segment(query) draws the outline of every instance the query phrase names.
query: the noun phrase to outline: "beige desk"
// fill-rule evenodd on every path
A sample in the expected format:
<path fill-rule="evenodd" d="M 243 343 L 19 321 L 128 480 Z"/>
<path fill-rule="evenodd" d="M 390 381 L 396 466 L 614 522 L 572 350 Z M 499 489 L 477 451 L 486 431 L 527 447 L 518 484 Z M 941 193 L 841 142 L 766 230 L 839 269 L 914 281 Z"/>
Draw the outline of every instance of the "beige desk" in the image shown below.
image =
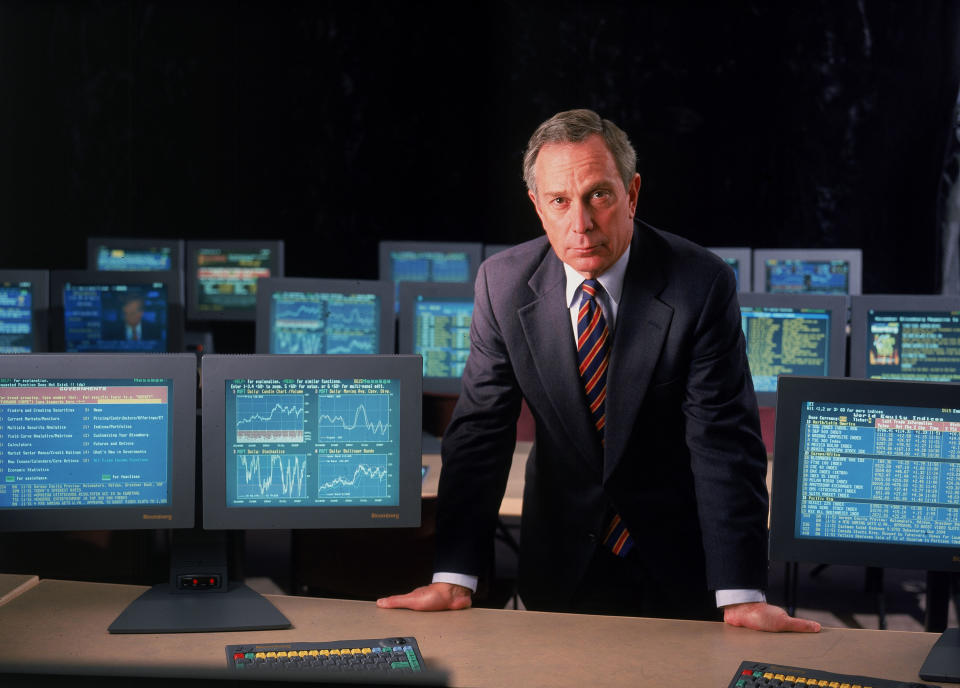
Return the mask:
<path fill-rule="evenodd" d="M 6 603 L 17 596 L 37 585 L 39 581 L 38 577 L 34 575 L 12 574 L 0 574 L 0 606 Z"/>
<path fill-rule="evenodd" d="M 146 588 L 130 586 L 45 580 L 0 608 L 0 672 L 27 666 L 53 671 L 52 658 L 92 674 L 105 665 L 133 675 L 156 675 L 183 669 L 196 672 L 214 671 L 226 666 L 224 645 L 245 642 L 282 642 L 415 635 L 428 665 L 449 670 L 452 686 L 620 686 L 679 685 L 696 680 L 698 685 L 725 686 L 742 659 L 754 659 L 904 680 L 916 680 L 919 667 L 936 638 L 935 634 L 827 628 L 819 634 L 802 635 L 758 633 L 718 623 L 554 614 L 504 610 L 474 609 L 458 612 L 427 613 L 377 609 L 373 603 L 280 596 L 268 597 L 295 625 L 286 631 L 152 635 L 109 635 L 106 629 L 123 608 Z"/>
<path fill-rule="evenodd" d="M 500 508 L 500 516 L 521 517 L 524 475 L 527 458 L 532 447 L 533 442 L 518 442 L 515 450 L 507 484 L 505 495 Z M 422 496 L 427 497 L 432 497 L 437 495 L 441 464 L 441 454 L 423 454 L 423 464 L 429 467 L 428 473 L 424 479 L 422 487 Z"/>

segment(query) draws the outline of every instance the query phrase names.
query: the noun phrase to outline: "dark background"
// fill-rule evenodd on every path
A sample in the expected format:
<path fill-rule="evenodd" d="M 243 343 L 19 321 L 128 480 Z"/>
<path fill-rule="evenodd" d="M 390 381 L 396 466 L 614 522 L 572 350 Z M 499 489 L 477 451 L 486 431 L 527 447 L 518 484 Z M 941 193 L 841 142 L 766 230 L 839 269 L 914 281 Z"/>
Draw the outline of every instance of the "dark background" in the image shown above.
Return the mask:
<path fill-rule="evenodd" d="M 514 243 L 541 232 L 522 185 L 519 165 L 527 138 L 539 122 L 561 109 L 589 106 L 629 132 L 639 155 L 641 218 L 709 246 L 863 248 L 865 292 L 927 293 L 940 291 L 942 175 L 951 140 L 960 64 L 960 3 L 948 1 L 810 0 L 802 2 L 396 2 L 130 1 L 0 2 L 0 268 L 83 268 L 86 236 L 285 238 L 288 275 L 376 278 L 376 243 L 382 239 L 430 239 Z"/>

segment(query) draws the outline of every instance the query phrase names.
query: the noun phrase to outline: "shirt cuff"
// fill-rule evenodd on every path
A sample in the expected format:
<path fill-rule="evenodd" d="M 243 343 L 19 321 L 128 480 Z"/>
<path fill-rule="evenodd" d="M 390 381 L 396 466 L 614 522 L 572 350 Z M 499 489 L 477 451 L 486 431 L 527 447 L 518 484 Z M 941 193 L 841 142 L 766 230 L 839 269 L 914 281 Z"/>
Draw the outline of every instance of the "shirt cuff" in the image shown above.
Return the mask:
<path fill-rule="evenodd" d="M 753 602 L 766 602 L 764 591 L 753 589 L 724 589 L 724 590 L 715 590 L 717 608 L 733 604 Z"/>
<path fill-rule="evenodd" d="M 470 589 L 471 591 L 476 592 L 479 577 L 470 575 L 446 572 L 435 572 L 431 581 L 435 583 L 439 582 L 459 585 Z"/>

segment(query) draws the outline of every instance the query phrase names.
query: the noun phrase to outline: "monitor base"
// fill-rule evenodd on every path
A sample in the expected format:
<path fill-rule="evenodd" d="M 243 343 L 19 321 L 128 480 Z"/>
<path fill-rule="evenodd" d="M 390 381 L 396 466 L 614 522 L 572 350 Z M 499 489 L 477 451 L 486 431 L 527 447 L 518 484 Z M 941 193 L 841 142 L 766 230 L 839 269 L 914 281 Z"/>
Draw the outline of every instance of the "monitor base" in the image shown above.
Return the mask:
<path fill-rule="evenodd" d="M 292 624 L 271 602 L 244 584 L 230 583 L 226 592 L 209 591 L 175 592 L 169 584 L 161 584 L 154 586 L 131 603 L 107 629 L 113 634 L 212 632 L 252 630 L 273 630 L 290 628 Z"/>
<path fill-rule="evenodd" d="M 924 680 L 950 682 L 960 682 L 960 628 L 948 628 L 942 634 L 932 648 L 920 670 L 919 675 Z"/>

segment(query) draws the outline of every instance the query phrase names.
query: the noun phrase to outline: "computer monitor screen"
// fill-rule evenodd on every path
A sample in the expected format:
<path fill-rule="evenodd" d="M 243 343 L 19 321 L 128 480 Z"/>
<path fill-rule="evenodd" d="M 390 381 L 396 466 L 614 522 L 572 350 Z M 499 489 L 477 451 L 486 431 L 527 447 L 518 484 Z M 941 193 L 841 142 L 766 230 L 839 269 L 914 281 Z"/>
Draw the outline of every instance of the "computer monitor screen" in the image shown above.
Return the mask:
<path fill-rule="evenodd" d="M 466 283 L 472 284 L 483 256 L 481 243 L 456 242 L 408 241 L 380 241 L 379 246 L 379 276 L 381 280 L 391 281 L 396 285 L 405 281 L 423 282 Z M 395 305 L 395 309 L 399 309 L 399 299 Z M 398 286 L 394 293 L 399 294 Z"/>
<path fill-rule="evenodd" d="M 0 357 L 0 427 L 4 429 L 0 445 L 0 531 L 176 528 L 191 527 L 194 522 L 196 360 L 194 355 L 23 354 Z"/>
<path fill-rule="evenodd" d="M 48 292 L 49 280 L 49 272 L 44 270 L 0 270 L 0 353 L 26 353 L 46 351 L 48 346 L 47 322 L 49 302 Z"/>
<path fill-rule="evenodd" d="M 187 318 L 193 320 L 253 321 L 255 316 L 258 281 L 263 278 L 284 276 L 283 241 L 187 241 Z"/>
<path fill-rule="evenodd" d="M 845 371 L 846 337 L 846 298 L 842 296 L 744 293 L 739 295 L 742 325 L 754 388 L 760 406 L 775 407 L 778 378 L 783 375 L 823 376 L 843 376 Z"/>
<path fill-rule="evenodd" d="M 441 394 L 459 394 L 461 387 L 461 379 L 470 349 L 470 327 L 473 313 L 474 297 L 472 284 L 448 285 L 414 282 L 405 282 L 400 285 L 399 338 L 398 349 L 400 353 L 419 354 L 422 358 L 423 392 Z"/>
<path fill-rule="evenodd" d="M 74 352 L 180 352 L 183 346 L 183 323 L 182 292 L 179 272 L 131 272 L 51 271 L 52 330 L 52 348 L 59 351 Z"/>
<path fill-rule="evenodd" d="M 752 284 L 752 250 L 748 247 L 710 247 L 709 250 L 722 258 L 727 265 L 733 270 L 737 281 L 737 288 L 738 292 L 751 292 Z"/>
<path fill-rule="evenodd" d="M 179 239 L 146 239 L 123 237 L 88 237 L 87 242 L 87 270 L 116 271 L 181 271 L 183 267 L 183 241 Z"/>
<path fill-rule="evenodd" d="M 421 465 L 421 381 L 419 357 L 394 355 L 342 356 L 209 355 L 202 358 L 203 395 L 204 527 L 225 529 L 390 527 L 419 525 Z"/>
<path fill-rule="evenodd" d="M 256 353 L 299 354 L 393 354 L 395 347 L 393 300 L 393 284 L 383 281 L 294 278 L 270 278 L 261 281 L 258 288 L 256 322 Z"/>
<path fill-rule="evenodd" d="M 851 297 L 851 376 L 872 379 L 891 379 L 951 382 L 960 381 L 960 296 L 876 295 Z"/>
<path fill-rule="evenodd" d="M 860 294 L 862 287 L 862 253 L 860 249 L 757 249 L 753 251 L 754 267 L 753 275 L 754 283 L 753 291 L 771 293 L 844 294 Z"/>

